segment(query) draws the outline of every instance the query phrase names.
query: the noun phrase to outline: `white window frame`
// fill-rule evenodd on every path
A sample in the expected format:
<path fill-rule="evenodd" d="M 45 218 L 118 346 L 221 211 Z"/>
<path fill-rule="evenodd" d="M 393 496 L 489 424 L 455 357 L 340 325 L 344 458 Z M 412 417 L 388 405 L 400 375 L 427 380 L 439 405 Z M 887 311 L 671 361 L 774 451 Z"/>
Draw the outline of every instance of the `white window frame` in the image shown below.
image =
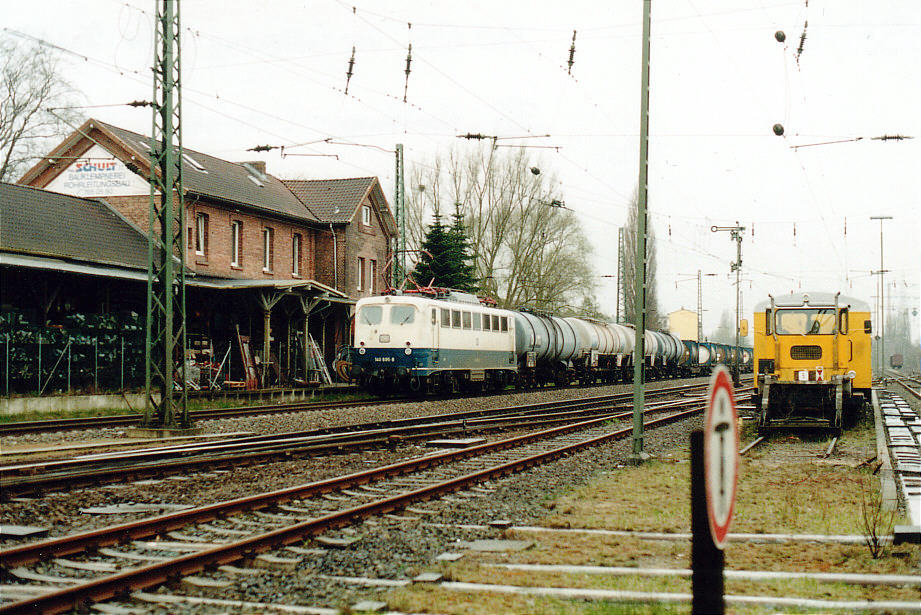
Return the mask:
<path fill-rule="evenodd" d="M 373 296 L 375 293 L 375 289 L 377 270 L 377 260 L 373 259 L 369 259 L 369 278 L 368 289 Z"/>
<path fill-rule="evenodd" d="M 263 264 L 263 272 L 272 272 L 274 229 L 271 227 L 264 226 L 263 229 L 263 249 L 264 253 Z"/>
<path fill-rule="evenodd" d="M 204 256 L 206 253 L 205 247 L 206 243 L 207 225 L 208 218 L 207 214 L 199 212 L 196 216 L 195 252 L 198 255 Z"/>
<path fill-rule="evenodd" d="M 362 205 L 362 221 L 363 225 L 367 226 L 371 226 L 371 205 Z"/>
<path fill-rule="evenodd" d="M 292 241 L 292 276 L 300 276 L 300 259 L 301 251 L 302 235 L 298 233 L 294 233 Z"/>
<path fill-rule="evenodd" d="M 365 257 L 358 257 L 358 273 L 357 290 L 362 291 L 364 286 L 365 270 Z"/>
<path fill-rule="evenodd" d="M 237 220 L 233 220 L 231 224 L 231 239 L 232 243 L 231 250 L 231 267 L 242 267 L 242 229 L 243 225 L 241 221 Z"/>

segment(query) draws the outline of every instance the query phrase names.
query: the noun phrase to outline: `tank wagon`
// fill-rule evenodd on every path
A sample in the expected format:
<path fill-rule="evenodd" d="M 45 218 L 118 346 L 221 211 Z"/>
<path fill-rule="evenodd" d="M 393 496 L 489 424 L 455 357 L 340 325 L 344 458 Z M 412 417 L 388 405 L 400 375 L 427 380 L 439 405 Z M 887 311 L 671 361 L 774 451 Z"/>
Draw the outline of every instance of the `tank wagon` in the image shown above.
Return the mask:
<path fill-rule="evenodd" d="M 425 289 L 418 291 L 393 291 L 383 296 L 363 298 L 356 305 L 353 346 L 350 353 L 348 375 L 365 388 L 378 395 L 403 392 L 440 393 L 501 389 L 510 384 L 526 388 L 554 384 L 561 387 L 573 383 L 632 382 L 635 333 L 633 327 L 590 319 L 557 316 L 531 309 L 505 310 L 481 302 L 476 296 L 447 289 Z M 705 369 L 708 374 L 713 362 L 698 368 L 699 348 L 694 351 L 675 334 L 650 330 L 645 333 L 645 372 L 648 379 L 668 378 Z M 707 361 L 716 351 L 706 350 Z"/>
<path fill-rule="evenodd" d="M 854 420 L 871 395 L 871 324 L 869 306 L 861 300 L 843 296 L 839 293 L 799 293 L 776 299 L 772 296 L 757 305 L 754 315 L 754 357 L 757 371 L 755 401 L 759 411 L 759 432 L 766 433 L 777 427 L 811 426 L 840 431 L 845 424 Z"/>

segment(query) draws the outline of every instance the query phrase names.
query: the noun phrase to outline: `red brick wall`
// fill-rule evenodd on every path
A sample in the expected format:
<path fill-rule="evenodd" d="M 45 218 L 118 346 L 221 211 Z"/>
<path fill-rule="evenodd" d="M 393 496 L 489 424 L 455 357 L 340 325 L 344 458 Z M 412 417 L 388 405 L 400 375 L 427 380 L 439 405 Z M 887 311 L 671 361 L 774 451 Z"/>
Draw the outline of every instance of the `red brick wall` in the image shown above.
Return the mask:
<path fill-rule="evenodd" d="M 341 289 L 353 298 L 358 298 L 378 294 L 389 284 L 389 280 L 384 280 L 384 268 L 387 267 L 390 256 L 389 242 L 376 209 L 372 206 L 371 226 L 363 225 L 361 207 L 359 207 L 353 221 L 345 230 L 345 241 L 340 243 L 340 254 L 344 243 L 345 247 L 343 265 L 346 271 L 344 281 Z M 364 258 L 364 265 L 366 269 L 365 278 L 366 283 L 358 290 L 359 277 L 358 262 L 359 257 Z M 371 281 L 370 264 L 372 260 L 376 261 L 376 274 Z M 366 198 L 362 205 L 372 205 L 371 198 Z M 386 273 L 391 277 L 388 269 Z"/>
<path fill-rule="evenodd" d="M 255 279 L 315 279 L 316 229 L 308 226 L 226 209 L 203 201 L 187 201 L 185 228 L 183 237 L 188 267 L 197 273 L 210 276 Z M 131 197 L 110 197 L 106 200 L 147 233 L 149 225 L 149 196 Z M 197 217 L 200 212 L 208 216 L 206 249 L 204 255 L 196 254 L 195 243 Z M 232 266 L 232 234 L 231 225 L 234 220 L 242 222 L 241 267 Z M 273 229 L 272 272 L 263 271 L 263 228 L 267 226 Z M 302 235 L 299 276 L 293 276 L 293 237 L 295 233 Z"/>

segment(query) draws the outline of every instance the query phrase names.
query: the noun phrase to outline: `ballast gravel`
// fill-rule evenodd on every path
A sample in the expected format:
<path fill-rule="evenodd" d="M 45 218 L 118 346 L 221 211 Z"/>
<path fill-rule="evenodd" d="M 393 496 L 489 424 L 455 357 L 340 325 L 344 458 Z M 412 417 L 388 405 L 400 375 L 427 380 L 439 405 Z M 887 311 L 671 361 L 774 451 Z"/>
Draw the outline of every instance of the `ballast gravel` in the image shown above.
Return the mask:
<path fill-rule="evenodd" d="M 233 582 L 219 593 L 222 599 L 340 608 L 379 596 L 382 590 L 347 584 L 326 577 L 368 577 L 407 581 L 420 573 L 439 569 L 435 558 L 441 553 L 456 550 L 460 541 L 501 537 L 501 530 L 457 529 L 456 524 L 487 524 L 500 518 L 516 525 L 532 524 L 548 513 L 544 505 L 550 494 L 564 492 L 579 486 L 602 470 L 612 470 L 628 462 L 632 446 L 629 439 L 585 451 L 550 464 L 486 484 L 474 497 L 458 495 L 431 501 L 419 506 L 434 513 L 410 519 L 376 518 L 338 532 L 339 537 L 360 538 L 346 549 L 325 548 L 320 554 L 305 555 L 293 572 L 265 571 L 258 575 L 237 575 L 215 570 L 208 576 Z M 376 450 L 244 467 L 229 472 L 190 474 L 187 480 L 163 480 L 138 484 L 116 484 L 64 494 L 47 494 L 40 499 L 4 502 L 0 519 L 3 524 L 42 525 L 50 528 L 50 536 L 63 535 L 143 518 L 147 514 L 90 515 L 79 511 L 90 507 L 130 503 L 160 503 L 198 506 L 332 477 L 420 455 L 426 449 L 412 444 L 393 450 Z M 599 395 L 629 391 L 629 384 L 603 388 L 548 390 L 500 396 L 405 403 L 335 411 L 319 411 L 206 421 L 200 424 L 209 434 L 245 431 L 268 434 L 390 419 Z M 646 433 L 645 450 L 654 456 L 687 443 L 687 433 L 699 425 L 699 419 L 691 419 Z M 32 443 L 74 442 L 113 437 L 113 430 L 91 430 L 95 433 L 40 434 L 3 439 Z M 226 608 L 198 605 L 160 607 L 145 605 L 145 612 L 225 613 Z M 675 381 L 649 383 L 650 388 L 673 386 Z M 5 540 L 0 546 L 7 549 L 17 543 Z M 162 587 L 156 591 L 170 593 L 171 588 Z M 183 588 L 182 593 L 193 594 L 197 591 Z M 316 548 L 317 544 L 308 542 L 304 547 Z M 276 555 L 293 556 L 281 550 Z"/>

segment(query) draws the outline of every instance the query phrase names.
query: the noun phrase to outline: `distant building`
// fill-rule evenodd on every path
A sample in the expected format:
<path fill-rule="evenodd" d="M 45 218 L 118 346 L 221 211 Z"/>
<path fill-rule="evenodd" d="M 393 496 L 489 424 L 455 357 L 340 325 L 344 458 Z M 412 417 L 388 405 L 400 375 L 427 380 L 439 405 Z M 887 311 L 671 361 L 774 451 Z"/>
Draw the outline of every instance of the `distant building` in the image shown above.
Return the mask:
<path fill-rule="evenodd" d="M 698 341 L 698 313 L 689 310 L 681 309 L 668 314 L 668 326 L 670 331 L 677 334 L 681 339 Z"/>

